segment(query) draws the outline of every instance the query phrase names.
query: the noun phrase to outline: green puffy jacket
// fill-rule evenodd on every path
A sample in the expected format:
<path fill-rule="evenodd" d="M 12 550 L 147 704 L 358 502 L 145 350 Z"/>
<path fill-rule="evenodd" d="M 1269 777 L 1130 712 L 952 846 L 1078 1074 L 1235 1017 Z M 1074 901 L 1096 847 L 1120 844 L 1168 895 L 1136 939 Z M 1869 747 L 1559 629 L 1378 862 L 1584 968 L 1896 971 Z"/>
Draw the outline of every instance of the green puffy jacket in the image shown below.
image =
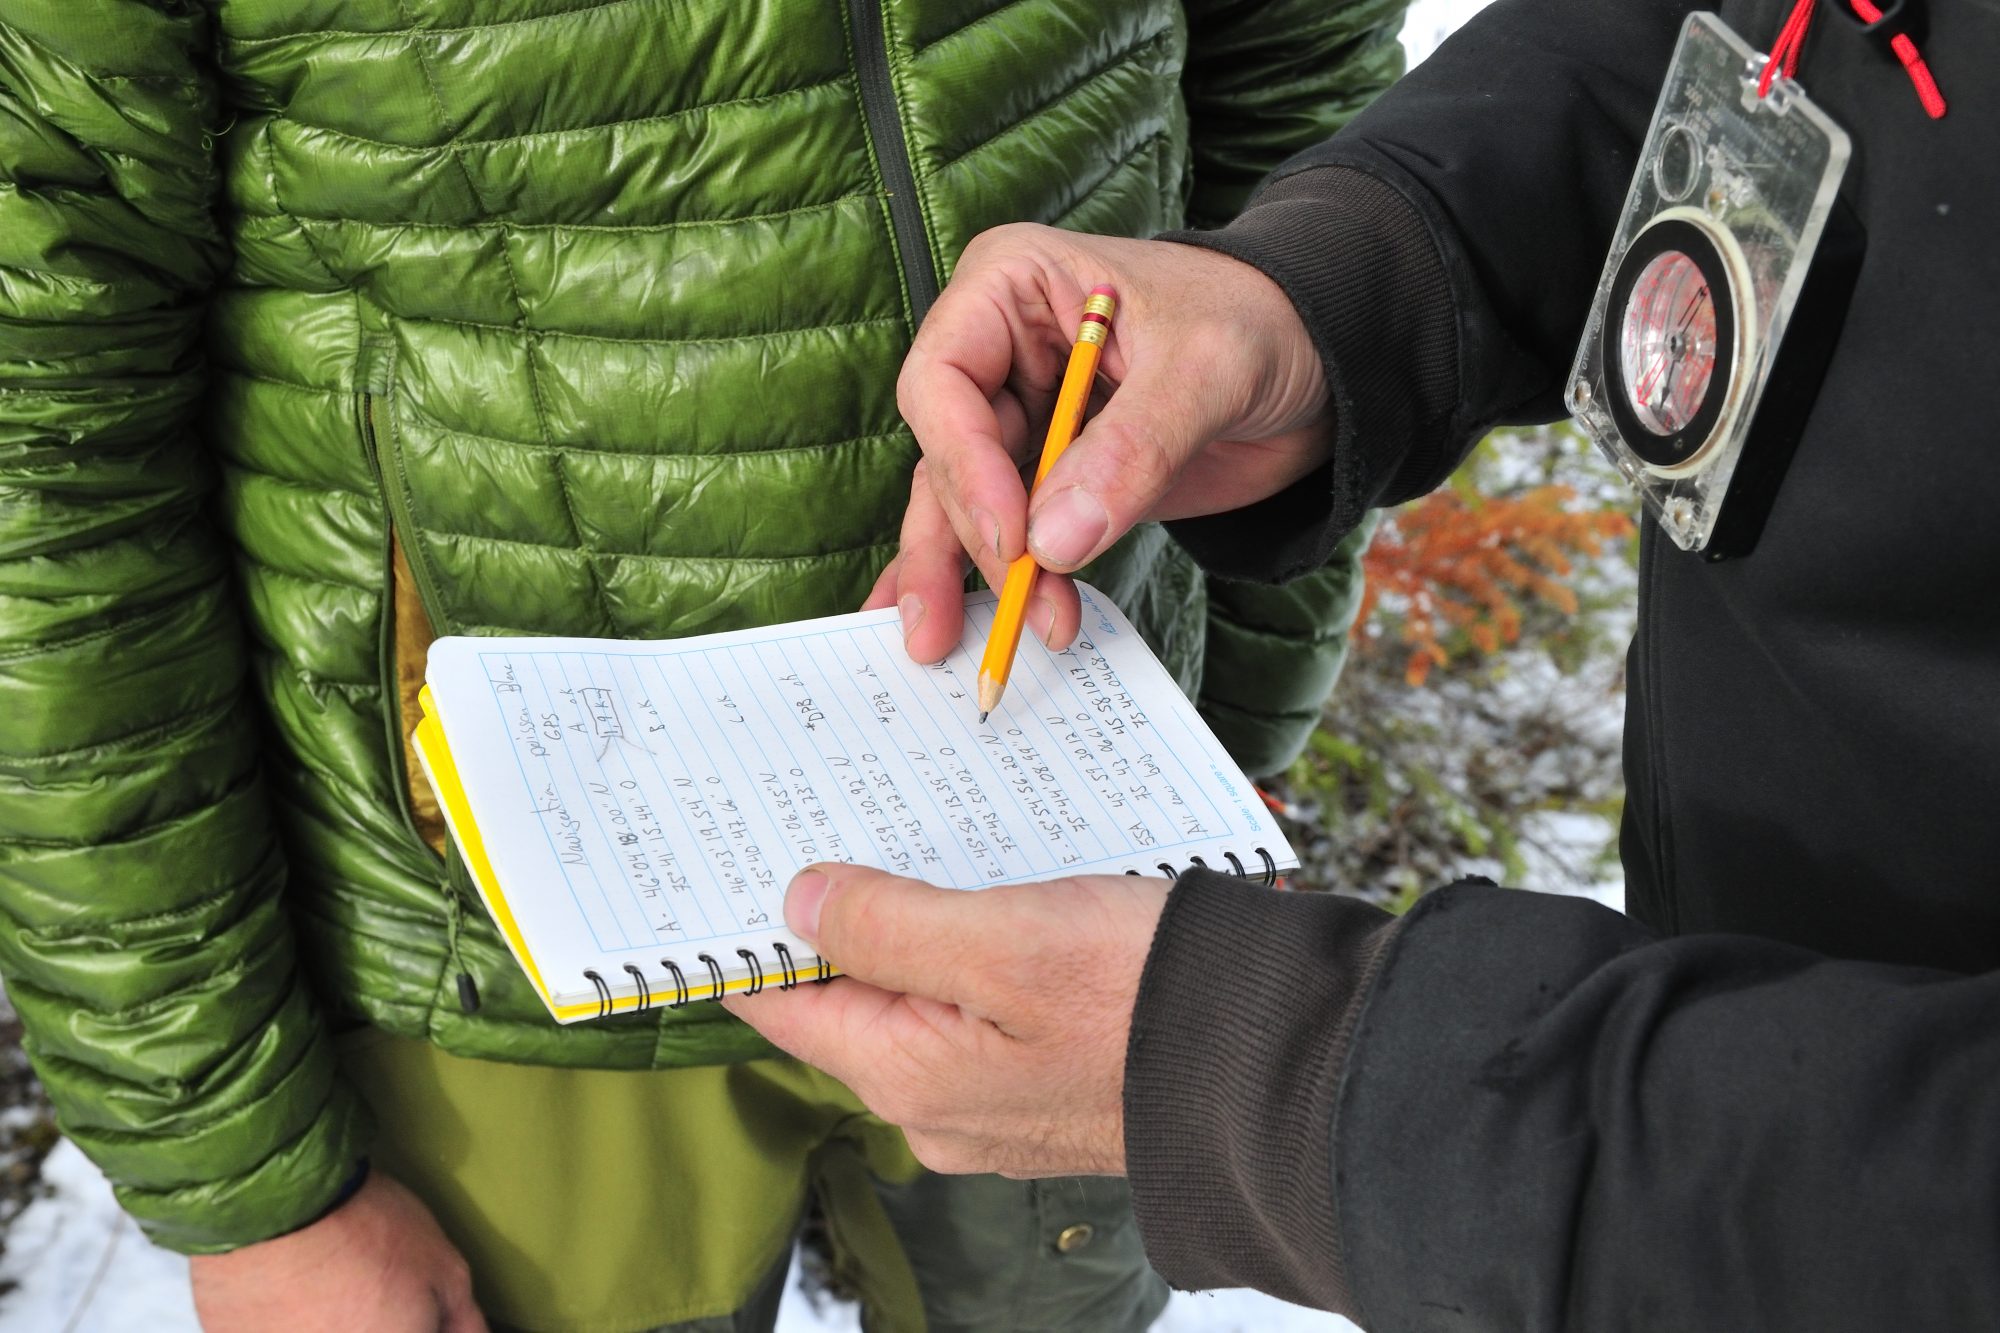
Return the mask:
<path fill-rule="evenodd" d="M 1400 0 L 135 0 L 0 0 L 0 961 L 59 1116 L 155 1240 L 189 1252 L 220 1250 L 292 1228 L 322 1209 L 365 1148 L 365 1116 L 336 1073 L 327 1019 L 355 1018 L 485 1058 L 643 1068 L 742 1058 L 765 1048 L 714 1007 L 555 1030 L 469 895 L 405 769 L 406 693 L 432 632 L 674 636 L 851 609 L 891 553 L 915 452 L 892 391 L 911 332 L 962 245 L 981 228 L 1019 218 L 1132 235 L 1226 218 L 1287 152 L 1322 137 L 1398 72 Z M 1212 716 L 1253 770 L 1284 762 L 1337 668 L 1349 570 L 1293 594 L 1209 585 L 1157 530 L 1144 531 L 1094 576 L 1141 621 L 1190 689 L 1202 662 L 1260 636 L 1292 653 L 1290 674 L 1213 695 Z"/>

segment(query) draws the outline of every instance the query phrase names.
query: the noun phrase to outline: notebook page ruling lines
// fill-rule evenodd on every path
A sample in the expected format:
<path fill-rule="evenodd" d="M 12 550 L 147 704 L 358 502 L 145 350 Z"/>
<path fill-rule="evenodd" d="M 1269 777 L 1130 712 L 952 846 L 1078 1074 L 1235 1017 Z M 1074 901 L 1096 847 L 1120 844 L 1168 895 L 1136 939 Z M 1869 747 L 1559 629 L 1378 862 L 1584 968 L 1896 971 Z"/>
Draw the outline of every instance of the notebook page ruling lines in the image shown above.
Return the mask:
<path fill-rule="evenodd" d="M 1002 711 L 1032 712 L 1067 763 L 1067 787 L 1088 794 L 1105 820 L 1123 830 L 1126 844 L 1110 858 L 1118 864 L 1083 866 L 1088 871 L 1138 868 L 1143 874 L 1172 873 L 1194 862 L 1221 869 L 1274 871 L 1296 867 L 1298 860 L 1259 795 L 1122 612 L 1097 590 L 1079 583 L 1083 615 L 1078 639 L 1059 654 L 1033 642 L 1025 643 Z M 968 643 L 981 646 L 993 616 L 991 605 L 968 608 Z M 1025 667 L 1030 688 L 1021 689 Z"/>
<path fill-rule="evenodd" d="M 696 956 L 707 951 L 735 969 L 735 948 L 785 943 L 798 957 L 811 955 L 781 925 L 782 886 L 794 866 L 779 835 L 786 808 L 751 791 L 756 778 L 777 779 L 755 770 L 751 703 L 741 683 L 717 675 L 704 653 L 667 646 L 588 640 L 457 641 L 443 671 L 432 669 L 434 697 L 463 773 L 467 795 L 521 930 L 555 986 L 577 987 L 587 967 L 621 980 L 629 963 L 665 985 L 662 958 L 675 959 L 696 980 L 704 973 Z"/>
<path fill-rule="evenodd" d="M 430 659 L 431 690 L 496 872 L 535 955 L 558 977 L 597 967 L 616 977 L 628 961 L 658 976 L 657 960 L 784 943 L 801 956 L 812 953 L 782 930 L 782 889 L 797 867 L 816 860 L 851 860 L 958 887 L 1189 863 L 1264 848 L 1289 865 L 1284 840 L 1252 789 L 1130 626 L 1102 595 L 1086 589 L 1086 632 L 1066 653 L 1024 642 L 1008 699 L 982 727 L 970 693 L 993 604 L 991 593 L 969 598 L 966 642 L 935 667 L 908 661 L 893 609 L 686 640 L 643 643 L 570 639 L 440 640 Z"/>

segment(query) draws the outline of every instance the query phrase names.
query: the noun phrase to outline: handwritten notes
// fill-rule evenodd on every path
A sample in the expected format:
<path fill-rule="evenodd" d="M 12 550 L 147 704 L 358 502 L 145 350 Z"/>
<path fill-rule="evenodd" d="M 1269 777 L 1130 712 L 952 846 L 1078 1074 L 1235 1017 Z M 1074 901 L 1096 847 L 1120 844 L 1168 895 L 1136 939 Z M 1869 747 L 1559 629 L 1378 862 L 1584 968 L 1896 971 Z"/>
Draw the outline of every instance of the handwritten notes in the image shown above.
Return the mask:
<path fill-rule="evenodd" d="M 963 889 L 1079 873 L 1165 873 L 1199 857 L 1291 856 L 1255 793 L 1122 615 L 1099 594 L 1086 589 L 1084 634 L 1063 654 L 1025 642 L 1004 704 L 981 726 L 971 693 L 994 599 L 988 593 L 969 598 L 967 642 L 934 667 L 909 661 L 892 611 L 669 642 L 447 638 L 433 648 L 428 682 L 487 850 L 535 952 L 617 972 L 627 952 L 646 959 L 769 934 L 781 941 L 783 887 L 799 866 L 822 860 L 860 862 Z"/>

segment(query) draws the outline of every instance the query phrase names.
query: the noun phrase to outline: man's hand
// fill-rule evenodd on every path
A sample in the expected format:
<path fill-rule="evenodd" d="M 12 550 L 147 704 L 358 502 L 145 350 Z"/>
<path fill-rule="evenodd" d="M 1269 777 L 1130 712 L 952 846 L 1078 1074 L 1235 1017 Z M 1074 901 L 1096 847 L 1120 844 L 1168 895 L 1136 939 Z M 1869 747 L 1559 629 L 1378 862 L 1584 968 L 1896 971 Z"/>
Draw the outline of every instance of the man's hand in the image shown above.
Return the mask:
<path fill-rule="evenodd" d="M 916 1157 L 934 1170 L 958 1173 L 991 1171 L 1018 1178 L 1124 1172 L 1122 1096 L 1127 1037 L 1138 984 L 1168 890 L 1165 881 L 1126 876 L 1098 876 L 970 892 L 943 890 L 855 865 L 819 865 L 800 873 L 787 893 L 787 925 L 848 974 L 823 986 L 726 998 L 724 1003 L 778 1046 L 843 1080 L 874 1112 L 904 1129 Z"/>
<path fill-rule="evenodd" d="M 474 1302 L 468 1267 L 421 1202 L 404 1187 L 377 1170 L 351 1199 L 324 1218 L 300 1230 L 224 1254 L 196 1257 L 190 1261 L 196 1310 L 206 1333 L 266 1333 L 270 1330 L 376 1333 L 483 1333 L 488 1326 Z"/>
<path fill-rule="evenodd" d="M 1010 560 L 1031 549 L 1043 568 L 1028 614 L 1029 629 L 1056 647 L 1073 639 L 1081 616 L 1074 586 L 1064 574 L 1088 562 L 1140 521 L 1225 512 L 1270 496 L 1312 471 L 1330 452 L 1332 431 L 1321 362 L 1297 313 L 1277 285 L 1251 266 L 1209 251 L 1168 243 L 1093 237 L 1022 223 L 976 237 L 919 332 L 899 378 L 898 402 L 922 449 L 897 556 L 871 592 L 867 607 L 899 606 L 909 651 L 918 661 L 937 661 L 960 641 L 963 574 L 967 552 L 996 589 Z M 1019 467 L 1035 462 L 1087 295 L 1099 282 L 1115 286 L 1120 304 L 1099 374 L 1112 391 L 1029 501 Z"/>

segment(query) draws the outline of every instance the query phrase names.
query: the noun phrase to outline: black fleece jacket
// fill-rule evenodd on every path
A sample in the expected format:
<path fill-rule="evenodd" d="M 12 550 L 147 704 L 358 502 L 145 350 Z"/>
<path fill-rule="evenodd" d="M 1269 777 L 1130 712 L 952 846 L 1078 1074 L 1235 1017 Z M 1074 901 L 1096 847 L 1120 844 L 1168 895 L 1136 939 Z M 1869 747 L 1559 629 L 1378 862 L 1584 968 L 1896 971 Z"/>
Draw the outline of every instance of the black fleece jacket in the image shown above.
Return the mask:
<path fill-rule="evenodd" d="M 1178 1287 L 1252 1285 L 1350 1314 L 1370 1330 L 1963 1330 L 2000 1328 L 2000 446 L 1992 402 L 2000 337 L 2000 13 L 1996 0 L 1934 0 L 1918 37 L 1952 109 L 1931 122 L 1885 47 L 1829 0 L 1806 43 L 1799 79 L 1856 141 L 1842 196 L 1865 234 L 1866 253 L 1829 371 L 1758 545 L 1748 557 L 1713 565 L 1646 532 L 1626 721 L 1628 919 L 1586 902 L 1468 884 L 1434 892 L 1400 922 L 1350 900 L 1266 891 L 1196 872 L 1172 893 L 1135 1011 L 1126 1082 L 1128 1162 L 1148 1252 Z M 1271 580 L 1313 567 L 1365 511 L 1432 488 L 1493 423 L 1551 419 L 1686 4 L 1648 0 L 1501 0 L 1331 142 L 1289 163 L 1231 228 L 1179 239 L 1244 258 L 1285 287 L 1321 349 L 1337 412 L 1336 452 L 1323 473 L 1248 511 L 1176 525 L 1177 537 L 1217 572 Z M 1769 45 L 1791 4 L 1727 2 L 1719 12 L 1752 45 Z"/>

